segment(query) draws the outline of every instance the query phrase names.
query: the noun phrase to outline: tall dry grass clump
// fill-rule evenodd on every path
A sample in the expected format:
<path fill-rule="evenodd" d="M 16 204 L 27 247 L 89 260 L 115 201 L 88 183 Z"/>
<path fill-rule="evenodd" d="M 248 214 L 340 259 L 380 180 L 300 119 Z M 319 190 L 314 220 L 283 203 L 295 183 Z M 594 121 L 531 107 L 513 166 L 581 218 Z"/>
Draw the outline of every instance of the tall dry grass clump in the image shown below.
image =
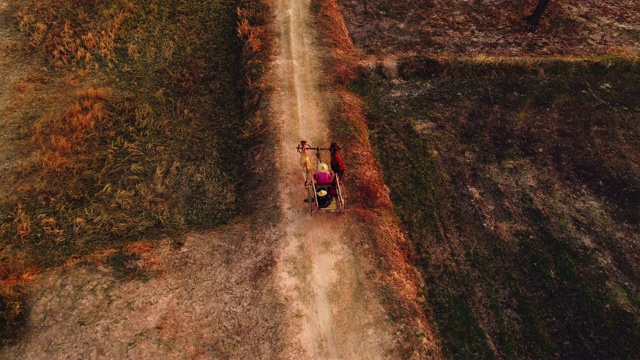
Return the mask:
<path fill-rule="evenodd" d="M 44 172 L 60 172 L 76 169 L 80 164 L 74 161 L 74 156 L 78 156 L 87 151 L 86 138 L 95 135 L 94 128 L 98 125 L 103 126 L 105 103 L 109 90 L 104 88 L 89 88 L 78 93 L 72 103 L 67 106 L 65 114 L 62 118 L 46 119 L 42 122 L 36 124 L 35 129 L 34 142 L 40 146 L 41 150 L 39 156 L 40 164 Z"/>

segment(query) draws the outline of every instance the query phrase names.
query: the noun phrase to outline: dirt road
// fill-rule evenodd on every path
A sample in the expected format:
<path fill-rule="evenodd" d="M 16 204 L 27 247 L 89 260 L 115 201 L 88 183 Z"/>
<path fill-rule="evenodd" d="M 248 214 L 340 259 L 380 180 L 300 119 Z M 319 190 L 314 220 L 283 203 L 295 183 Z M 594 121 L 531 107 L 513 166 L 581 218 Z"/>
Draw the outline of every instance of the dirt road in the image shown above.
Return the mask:
<path fill-rule="evenodd" d="M 304 182 L 295 147 L 300 140 L 304 139 L 317 146 L 328 146 L 326 115 L 333 96 L 321 87 L 319 79 L 321 72 L 313 28 L 310 23 L 309 1 L 277 0 L 273 3 L 278 33 L 278 51 L 273 74 L 277 87 L 272 104 L 274 116 L 278 118 L 281 131 L 279 172 L 282 180 L 280 184 L 282 210 L 285 216 L 283 224 L 286 235 L 277 263 L 281 294 L 285 303 L 289 305 L 289 336 L 290 358 L 336 359 L 375 359 L 384 358 L 392 343 L 391 332 L 381 307 L 368 287 L 364 271 L 357 257 L 347 246 L 350 235 L 350 215 L 315 214 L 310 218 L 302 201 L 305 196 Z"/>

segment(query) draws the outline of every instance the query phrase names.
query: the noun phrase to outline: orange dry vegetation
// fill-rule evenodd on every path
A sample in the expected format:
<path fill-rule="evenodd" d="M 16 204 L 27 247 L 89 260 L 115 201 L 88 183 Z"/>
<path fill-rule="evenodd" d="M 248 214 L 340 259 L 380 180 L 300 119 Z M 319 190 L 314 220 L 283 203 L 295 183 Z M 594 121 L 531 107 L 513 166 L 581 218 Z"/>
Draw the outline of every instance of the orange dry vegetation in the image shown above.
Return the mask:
<path fill-rule="evenodd" d="M 19 259 L 4 259 L 0 264 L 0 346 L 16 336 L 20 331 L 21 327 L 26 321 L 28 311 L 22 299 L 21 290 L 24 285 L 35 278 L 37 272 L 35 268 L 26 266 L 24 262 Z"/>
<path fill-rule="evenodd" d="M 11 287 L 24 282 L 27 281 L 33 280 L 37 271 L 34 267 L 28 267 L 21 261 L 17 259 L 13 259 L 0 263 L 0 282 L 2 283 L 2 287 Z"/>
<path fill-rule="evenodd" d="M 119 1 L 105 11 L 99 13 L 98 19 L 77 19 L 84 22 L 77 24 L 72 24 L 70 19 L 62 23 L 56 20 L 54 11 L 50 11 L 50 3 L 38 1 L 31 1 L 30 6 L 19 12 L 18 16 L 21 31 L 30 33 L 30 45 L 33 49 L 43 47 L 51 54 L 53 64 L 57 68 L 72 64 L 84 64 L 88 66 L 98 67 L 94 59 L 102 59 L 112 66 L 114 58 L 113 52 L 118 40 L 125 34 L 123 24 L 134 17 L 136 9 L 134 4 L 126 1 Z M 85 2 L 80 5 L 64 2 L 58 5 L 64 8 L 60 11 L 72 13 L 72 7 L 86 7 L 90 12 L 95 3 Z"/>
<path fill-rule="evenodd" d="M 160 264 L 157 258 L 154 257 L 153 251 L 154 247 L 150 242 L 138 241 L 140 242 L 135 242 L 129 245 L 126 250 L 126 254 L 134 258 L 140 260 L 141 264 L 138 265 L 138 271 L 151 272 L 155 272 L 161 270 Z"/>

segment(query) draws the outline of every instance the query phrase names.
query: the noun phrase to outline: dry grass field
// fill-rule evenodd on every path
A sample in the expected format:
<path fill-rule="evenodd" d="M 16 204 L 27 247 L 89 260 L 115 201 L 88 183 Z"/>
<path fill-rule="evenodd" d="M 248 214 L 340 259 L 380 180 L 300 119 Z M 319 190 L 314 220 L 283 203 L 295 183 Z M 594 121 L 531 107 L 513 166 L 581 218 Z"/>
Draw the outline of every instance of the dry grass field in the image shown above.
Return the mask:
<path fill-rule="evenodd" d="M 243 165 L 265 138 L 262 121 L 252 116 L 256 109 L 264 66 L 261 60 L 268 49 L 268 33 L 265 29 L 264 5 L 254 1 L 112 1 L 74 0 L 48 1 L 28 0 L 0 3 L 1 58 L 3 71 L 1 110 L 3 134 L 0 215 L 0 237 L 2 296 L 1 338 L 13 336 L 28 314 L 19 297 L 21 284 L 45 269 L 71 263 L 109 264 L 134 276 L 150 276 L 138 247 L 129 245 L 132 241 L 216 226 L 250 210 L 241 199 L 252 180 L 252 167 Z"/>

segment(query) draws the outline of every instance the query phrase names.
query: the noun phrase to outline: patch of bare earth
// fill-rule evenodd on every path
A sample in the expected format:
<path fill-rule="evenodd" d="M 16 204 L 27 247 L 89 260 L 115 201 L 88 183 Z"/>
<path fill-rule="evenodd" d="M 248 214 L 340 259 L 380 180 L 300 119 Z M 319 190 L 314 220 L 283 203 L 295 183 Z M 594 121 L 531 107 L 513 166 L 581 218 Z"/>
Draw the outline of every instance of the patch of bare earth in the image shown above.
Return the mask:
<path fill-rule="evenodd" d="M 213 232 L 189 234 L 179 240 L 165 239 L 145 259 L 152 259 L 155 269 L 154 276 L 147 281 L 135 280 L 118 280 L 112 270 L 103 266 L 73 265 L 42 274 L 27 290 L 31 308 L 29 322 L 22 338 L 18 343 L 0 351 L 0 359 L 129 358 L 145 359 L 276 358 L 280 357 L 283 351 L 282 326 L 283 305 L 277 298 L 272 273 L 274 262 L 272 248 L 278 237 L 276 233 L 266 234 L 259 228 L 243 225 L 236 225 Z"/>
<path fill-rule="evenodd" d="M 551 1 L 536 32 L 530 32 L 525 29 L 524 18 L 532 12 L 538 0 L 494 0 L 474 1 L 458 0 L 450 1 L 434 0 L 426 1 L 344 0 L 340 2 L 351 35 L 356 46 L 368 54 L 387 56 L 403 56 L 419 54 L 466 55 L 488 54 L 498 56 L 508 56 L 525 54 L 538 55 L 582 55 L 616 53 L 637 55 L 640 51 L 640 3 L 633 0 L 588 0 L 577 2 Z"/>

